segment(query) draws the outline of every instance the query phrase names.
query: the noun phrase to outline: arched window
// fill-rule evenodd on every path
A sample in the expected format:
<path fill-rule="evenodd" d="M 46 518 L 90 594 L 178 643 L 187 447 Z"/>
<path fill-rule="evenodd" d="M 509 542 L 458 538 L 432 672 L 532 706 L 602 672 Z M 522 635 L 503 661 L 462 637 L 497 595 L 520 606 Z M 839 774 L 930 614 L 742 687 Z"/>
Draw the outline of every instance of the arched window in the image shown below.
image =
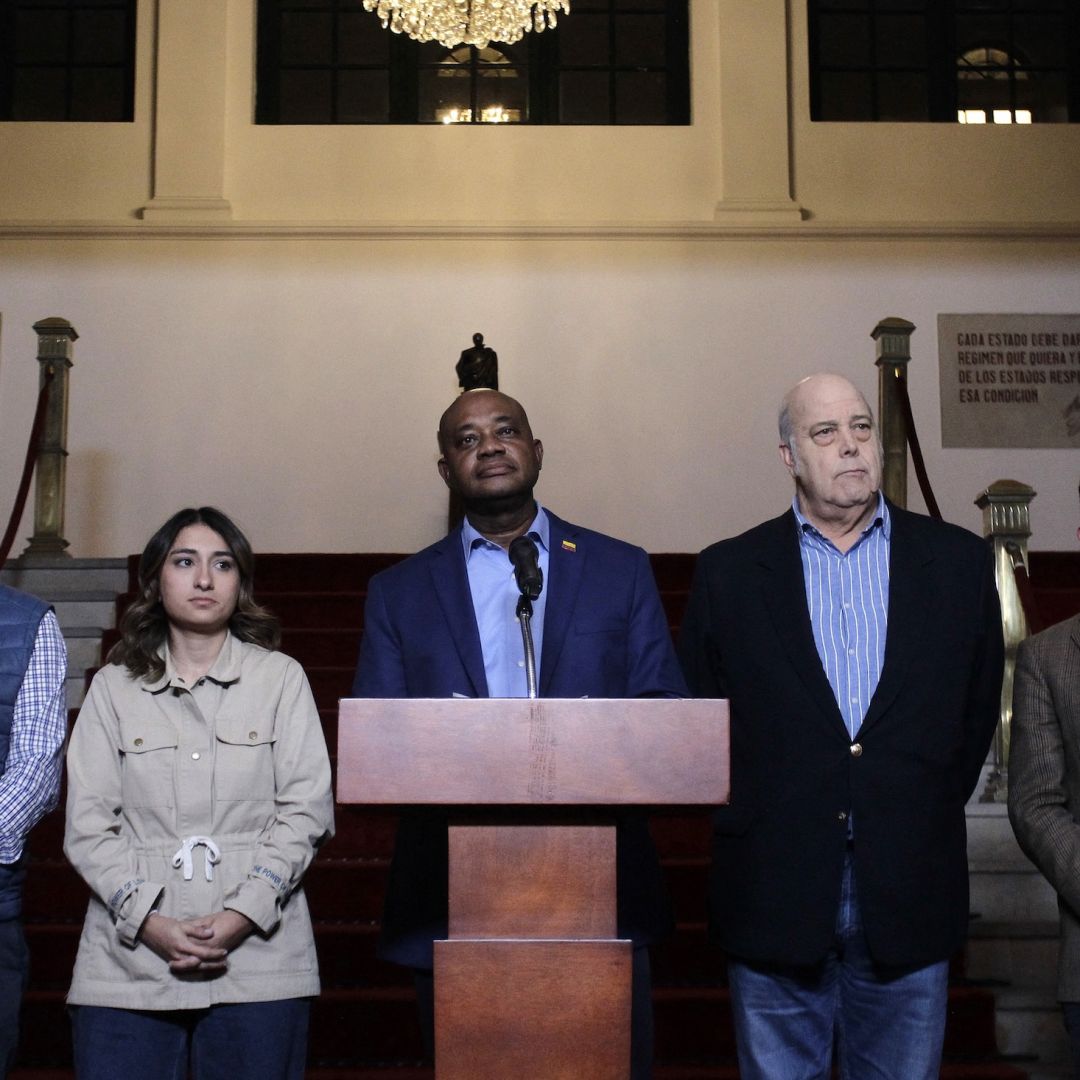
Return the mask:
<path fill-rule="evenodd" d="M 1002 49 L 985 46 L 965 50 L 957 60 L 958 121 L 965 124 L 1000 123 L 1032 123 L 1032 112 L 1030 108 L 1017 108 L 1016 103 L 1018 97 L 1016 85 L 1030 82 L 1028 70 Z"/>

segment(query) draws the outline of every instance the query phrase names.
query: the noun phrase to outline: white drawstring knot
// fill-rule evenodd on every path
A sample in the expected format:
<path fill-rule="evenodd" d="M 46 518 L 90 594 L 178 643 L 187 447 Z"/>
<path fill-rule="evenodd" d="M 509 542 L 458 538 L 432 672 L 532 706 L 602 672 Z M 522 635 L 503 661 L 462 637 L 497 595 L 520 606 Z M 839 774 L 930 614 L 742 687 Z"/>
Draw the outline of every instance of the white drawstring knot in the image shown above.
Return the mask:
<path fill-rule="evenodd" d="M 193 879 L 193 869 L 192 852 L 195 847 L 202 846 L 206 848 L 204 859 L 204 865 L 205 877 L 207 881 L 213 881 L 213 866 L 220 861 L 220 852 L 213 840 L 204 836 L 189 836 L 183 840 L 181 846 L 172 858 L 172 864 L 175 869 L 183 866 L 183 877 L 186 882 Z"/>

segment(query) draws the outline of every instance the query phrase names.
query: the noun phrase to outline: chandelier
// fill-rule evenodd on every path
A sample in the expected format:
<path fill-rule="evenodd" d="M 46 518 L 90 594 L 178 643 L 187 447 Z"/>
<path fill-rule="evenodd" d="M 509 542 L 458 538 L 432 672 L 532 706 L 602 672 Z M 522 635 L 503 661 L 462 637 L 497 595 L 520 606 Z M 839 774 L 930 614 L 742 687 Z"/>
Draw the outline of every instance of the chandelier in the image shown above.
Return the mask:
<path fill-rule="evenodd" d="M 448 49 L 463 44 L 484 48 L 492 40 L 509 44 L 519 41 L 524 33 L 534 29 L 536 33 L 557 25 L 557 11 L 570 12 L 570 0 L 363 0 L 364 10 L 376 12 L 384 27 L 418 41 L 437 41 Z"/>

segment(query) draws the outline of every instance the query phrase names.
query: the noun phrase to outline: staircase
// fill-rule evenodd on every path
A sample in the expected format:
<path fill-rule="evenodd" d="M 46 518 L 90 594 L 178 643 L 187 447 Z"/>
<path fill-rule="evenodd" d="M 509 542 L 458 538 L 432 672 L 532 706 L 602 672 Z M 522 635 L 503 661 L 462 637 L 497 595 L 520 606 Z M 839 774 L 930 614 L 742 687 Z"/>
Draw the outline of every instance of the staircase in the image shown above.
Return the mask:
<path fill-rule="evenodd" d="M 308 1076 L 315 1080 L 432 1080 L 432 1069 L 424 1067 L 410 979 L 402 970 L 376 959 L 374 949 L 395 822 L 391 812 L 338 806 L 336 837 L 321 851 L 305 882 L 316 929 L 324 989 L 313 1010 Z M 738 1080 L 722 955 L 706 943 L 705 880 L 708 861 L 708 818 L 705 812 L 656 814 L 653 827 L 677 913 L 678 934 L 656 948 L 653 958 L 658 1080 Z M 362 624 L 365 583 L 372 573 L 396 561 L 400 555 L 260 555 L 257 570 L 258 599 L 280 615 L 284 628 L 283 650 L 303 662 L 316 696 L 331 753 L 336 743 L 336 700 L 349 692 Z M 86 901 L 86 889 L 61 856 L 62 812 L 58 810 L 36 829 L 26 897 L 26 919 L 34 966 L 32 986 L 25 1003 L 21 1066 L 11 1080 L 55 1080 L 71 1078 L 69 1029 L 63 1005 Z M 1028 1074 L 998 1054 L 1002 1029 L 994 1013 L 996 959 L 974 952 L 955 961 L 942 1077 L 948 1080 L 1023 1080 Z M 657 555 L 652 562 L 673 630 L 677 629 L 685 605 L 693 555 Z M 118 592 L 134 586 L 135 559 L 109 564 L 110 573 L 127 564 Z M 22 582 L 20 586 L 50 597 L 47 588 Z M 76 592 L 97 593 L 97 586 L 80 585 Z M 85 625 L 73 612 L 73 627 Z"/>

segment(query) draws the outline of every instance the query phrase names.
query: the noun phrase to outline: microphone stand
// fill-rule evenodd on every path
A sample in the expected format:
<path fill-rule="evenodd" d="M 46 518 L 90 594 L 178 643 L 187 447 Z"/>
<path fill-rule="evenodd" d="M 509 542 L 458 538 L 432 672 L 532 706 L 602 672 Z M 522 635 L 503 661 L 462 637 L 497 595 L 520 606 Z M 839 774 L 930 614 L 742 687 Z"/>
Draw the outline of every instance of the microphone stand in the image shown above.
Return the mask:
<path fill-rule="evenodd" d="M 534 700 L 537 696 L 535 654 L 531 623 L 533 612 L 532 603 L 527 593 L 521 593 L 516 608 L 516 615 L 520 623 L 524 648 L 526 678 L 527 684 L 527 697 Z"/>

